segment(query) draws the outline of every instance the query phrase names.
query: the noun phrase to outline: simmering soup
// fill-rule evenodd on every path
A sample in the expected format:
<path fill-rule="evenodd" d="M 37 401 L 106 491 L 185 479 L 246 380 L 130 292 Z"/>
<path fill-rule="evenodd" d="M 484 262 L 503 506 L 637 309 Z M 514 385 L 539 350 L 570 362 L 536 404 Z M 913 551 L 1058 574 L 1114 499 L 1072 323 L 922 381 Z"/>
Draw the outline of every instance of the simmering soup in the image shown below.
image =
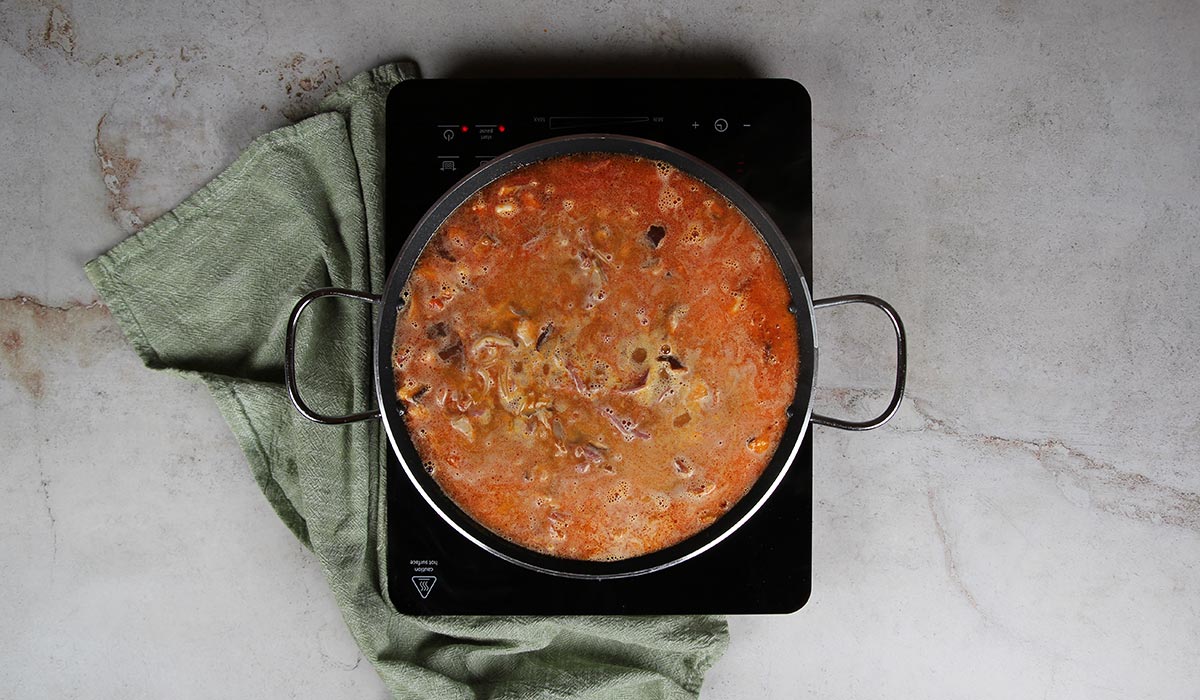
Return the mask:
<path fill-rule="evenodd" d="M 787 285 L 774 256 L 748 219 L 713 188 L 666 164 L 625 155 L 592 153 L 555 158 L 524 167 L 486 186 L 449 216 L 423 250 L 408 281 L 396 327 L 392 363 L 409 433 L 428 471 L 450 499 L 478 523 L 520 546 L 557 557 L 588 560 L 619 560 L 655 551 L 682 541 L 713 523 L 745 495 L 769 463 L 781 439 L 797 382 L 798 341 Z"/>

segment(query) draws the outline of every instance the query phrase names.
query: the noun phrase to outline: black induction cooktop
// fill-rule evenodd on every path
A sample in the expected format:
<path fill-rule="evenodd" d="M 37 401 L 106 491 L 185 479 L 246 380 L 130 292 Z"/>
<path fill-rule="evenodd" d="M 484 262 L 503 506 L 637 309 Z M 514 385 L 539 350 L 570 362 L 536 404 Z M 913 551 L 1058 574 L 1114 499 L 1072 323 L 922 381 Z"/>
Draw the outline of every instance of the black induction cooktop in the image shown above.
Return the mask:
<path fill-rule="evenodd" d="M 615 79 L 557 80 L 412 80 L 394 87 L 387 104 L 386 210 L 386 255 L 389 266 L 414 226 L 441 195 L 478 166 L 518 146 L 556 136 L 587 133 L 613 133 L 651 139 L 690 153 L 729 175 L 762 205 L 783 231 L 811 286 L 811 125 L 809 96 L 798 82 L 778 79 Z M 812 439 L 808 431 L 785 478 L 760 510 L 722 542 L 699 555 L 663 570 L 632 577 L 594 581 L 566 578 L 522 568 L 484 550 L 453 529 L 424 501 L 390 450 L 387 465 L 387 541 L 385 550 L 391 603 L 402 613 L 418 615 L 459 614 L 592 614 L 789 613 L 805 605 L 811 589 Z"/>

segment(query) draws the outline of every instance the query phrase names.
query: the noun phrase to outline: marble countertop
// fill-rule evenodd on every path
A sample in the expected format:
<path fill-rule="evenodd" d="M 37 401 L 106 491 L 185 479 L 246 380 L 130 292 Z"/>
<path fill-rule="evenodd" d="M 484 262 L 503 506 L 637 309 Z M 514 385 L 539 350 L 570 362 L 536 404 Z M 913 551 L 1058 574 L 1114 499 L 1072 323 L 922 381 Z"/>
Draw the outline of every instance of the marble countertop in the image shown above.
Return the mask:
<path fill-rule="evenodd" d="M 384 60 L 412 57 L 427 76 L 550 64 L 663 73 L 707 72 L 794 77 L 813 95 L 815 294 L 874 293 L 896 305 L 910 331 L 910 397 L 890 426 L 862 435 L 817 428 L 812 602 L 794 616 L 732 618 L 732 646 L 708 677 L 704 700 L 752 697 L 1195 698 L 1200 683 L 1200 322 L 1200 40 L 1200 5 L 1184 2 L 953 2 L 724 5 L 518 2 L 312 4 L 225 2 L 14 2 L 0 3 L 0 210 L 4 215 L 0 269 L 0 621 L 0 697 L 384 697 L 387 692 L 349 638 L 316 564 L 271 512 L 204 389 L 142 368 L 82 273 L 81 264 L 167 210 L 222 169 L 254 136 L 302 117 L 337 83 Z M 893 350 L 878 311 L 821 311 L 821 411 L 862 416 L 883 402 Z"/>

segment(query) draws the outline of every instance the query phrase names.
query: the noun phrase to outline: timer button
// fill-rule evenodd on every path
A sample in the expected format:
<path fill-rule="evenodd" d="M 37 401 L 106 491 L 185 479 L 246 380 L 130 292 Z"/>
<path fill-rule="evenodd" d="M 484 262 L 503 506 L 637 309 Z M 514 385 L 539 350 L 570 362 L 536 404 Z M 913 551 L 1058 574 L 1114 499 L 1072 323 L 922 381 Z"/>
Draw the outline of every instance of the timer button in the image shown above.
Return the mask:
<path fill-rule="evenodd" d="M 715 120 L 713 126 L 714 130 L 719 133 L 723 133 L 727 130 L 729 125 L 727 120 L 723 118 L 719 118 Z"/>

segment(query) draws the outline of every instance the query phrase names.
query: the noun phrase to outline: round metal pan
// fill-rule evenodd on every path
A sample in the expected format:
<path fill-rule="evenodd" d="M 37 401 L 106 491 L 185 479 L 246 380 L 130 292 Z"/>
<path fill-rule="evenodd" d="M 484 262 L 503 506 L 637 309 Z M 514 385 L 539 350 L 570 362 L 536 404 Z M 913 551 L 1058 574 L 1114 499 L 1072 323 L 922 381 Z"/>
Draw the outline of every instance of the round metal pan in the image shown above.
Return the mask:
<path fill-rule="evenodd" d="M 751 196 L 718 170 L 688 154 L 660 143 L 626 136 L 599 134 L 553 138 L 526 145 L 493 159 L 464 178 L 437 201 L 412 231 L 394 262 L 380 294 L 333 288 L 317 289 L 298 301 L 290 317 L 286 345 L 285 379 L 292 402 L 300 413 L 314 422 L 333 425 L 381 417 L 388 439 L 406 474 L 432 510 L 460 534 L 487 551 L 517 565 L 548 574 L 573 578 L 604 579 L 649 574 L 701 554 L 734 532 L 763 505 L 786 475 L 810 423 L 850 430 L 868 430 L 881 426 L 894 415 L 903 397 L 906 366 L 906 342 L 902 322 L 890 304 L 868 295 L 846 295 L 813 302 L 802 271 L 779 228 Z M 596 152 L 632 155 L 664 162 L 702 181 L 724 196 L 750 220 L 773 253 L 792 295 L 789 309 L 795 321 L 799 342 L 799 364 L 796 390 L 783 436 L 771 461 L 749 492 L 714 523 L 678 544 L 642 555 L 615 561 L 576 560 L 550 556 L 515 544 L 480 525 L 451 500 L 425 470 L 405 426 L 402 405 L 397 398 L 392 365 L 393 341 L 402 292 L 423 249 L 447 217 L 481 189 L 506 174 L 533 163 L 565 155 Z M 814 312 L 817 308 L 862 302 L 884 310 L 897 336 L 897 365 L 894 392 L 887 408 L 871 421 L 851 422 L 811 413 L 818 357 Z M 348 297 L 375 303 L 374 374 L 377 410 L 346 416 L 326 416 L 314 411 L 302 400 L 295 373 L 295 343 L 297 322 L 308 303 L 326 296 Z"/>

